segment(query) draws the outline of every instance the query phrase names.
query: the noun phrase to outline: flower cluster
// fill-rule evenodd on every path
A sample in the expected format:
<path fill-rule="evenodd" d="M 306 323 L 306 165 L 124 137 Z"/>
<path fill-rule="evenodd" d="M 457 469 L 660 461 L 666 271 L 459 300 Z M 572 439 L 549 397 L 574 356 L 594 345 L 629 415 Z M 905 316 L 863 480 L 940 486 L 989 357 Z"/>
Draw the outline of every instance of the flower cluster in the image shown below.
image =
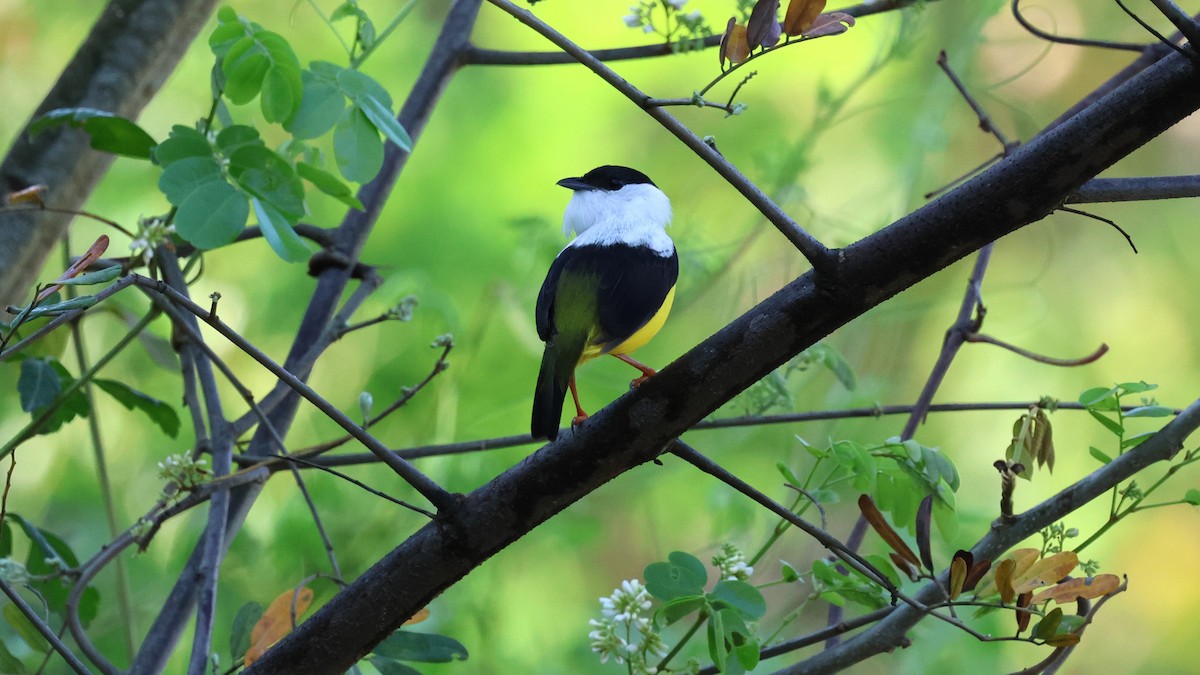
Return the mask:
<path fill-rule="evenodd" d="M 170 243 L 171 237 L 175 232 L 175 225 L 170 225 L 161 217 L 140 218 L 138 236 L 131 241 L 130 248 L 133 253 L 132 257 L 141 259 L 142 263 L 148 265 L 153 258 L 155 248 L 160 245 Z"/>
<path fill-rule="evenodd" d="M 654 662 L 662 659 L 669 651 L 663 639 L 655 629 L 649 617 L 651 605 L 650 595 L 639 580 L 626 580 L 608 597 L 600 598 L 601 618 L 588 621 L 593 630 L 587 636 L 592 640 L 591 649 L 599 655 L 601 663 L 606 663 L 612 657 L 618 665 L 628 662 L 630 672 L 640 675 L 653 675 L 658 672 Z"/>
<path fill-rule="evenodd" d="M 704 37 L 713 34 L 702 14 L 697 9 L 686 13 L 682 10 L 689 0 L 665 0 L 665 3 L 654 0 L 640 0 L 638 4 L 630 6 L 630 13 L 622 19 L 629 28 L 640 28 L 643 32 L 660 34 L 668 40 L 677 51 L 686 51 L 699 47 Z M 664 11 L 664 16 L 661 28 L 655 25 L 655 11 Z"/>
<path fill-rule="evenodd" d="M 746 556 L 738 547 L 731 543 L 724 543 L 721 552 L 712 557 L 712 565 L 718 568 L 722 579 L 734 579 L 745 581 L 753 574 L 753 567 L 747 564 Z"/>
<path fill-rule="evenodd" d="M 207 467 L 207 460 L 203 458 L 194 459 L 186 454 L 174 454 L 168 456 L 158 463 L 158 474 L 160 478 L 174 482 L 179 490 L 186 491 L 192 490 L 210 481 L 212 476 L 211 472 Z"/>

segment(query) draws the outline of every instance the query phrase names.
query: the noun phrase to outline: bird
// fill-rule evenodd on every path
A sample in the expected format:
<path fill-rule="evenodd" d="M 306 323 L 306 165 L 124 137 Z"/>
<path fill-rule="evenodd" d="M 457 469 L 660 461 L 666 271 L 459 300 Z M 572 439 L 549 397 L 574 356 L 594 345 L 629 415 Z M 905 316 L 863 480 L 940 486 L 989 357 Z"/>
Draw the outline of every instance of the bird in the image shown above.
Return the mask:
<path fill-rule="evenodd" d="M 672 219 L 671 203 L 665 193 L 644 173 L 625 166 L 603 165 L 579 176 L 561 179 L 556 184 L 573 191 L 563 216 L 563 235 L 577 234 L 553 260 L 537 298 L 535 314 L 537 333 L 545 344 L 532 403 L 531 436 L 552 441 L 557 438 L 567 390 L 571 392 L 577 410 L 571 426 L 580 424 L 587 416 L 580 403 L 574 376 L 577 365 L 608 353 L 638 369 L 642 374 L 630 384 L 635 388 L 656 372 L 628 355 L 645 344 L 662 328 L 673 303 L 679 268 L 678 253 L 666 230 Z"/>

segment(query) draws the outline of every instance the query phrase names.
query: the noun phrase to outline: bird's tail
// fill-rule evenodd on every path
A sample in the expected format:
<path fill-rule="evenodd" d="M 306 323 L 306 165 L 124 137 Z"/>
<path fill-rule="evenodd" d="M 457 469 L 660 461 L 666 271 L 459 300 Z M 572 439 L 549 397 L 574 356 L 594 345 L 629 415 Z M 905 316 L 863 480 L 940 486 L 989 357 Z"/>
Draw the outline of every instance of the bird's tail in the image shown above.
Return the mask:
<path fill-rule="evenodd" d="M 558 434 L 565 399 L 574 370 L 582 354 L 586 337 L 571 344 L 560 343 L 559 336 L 547 342 L 540 368 L 534 395 L 532 410 L 531 433 L 534 438 L 542 438 L 553 441 Z"/>

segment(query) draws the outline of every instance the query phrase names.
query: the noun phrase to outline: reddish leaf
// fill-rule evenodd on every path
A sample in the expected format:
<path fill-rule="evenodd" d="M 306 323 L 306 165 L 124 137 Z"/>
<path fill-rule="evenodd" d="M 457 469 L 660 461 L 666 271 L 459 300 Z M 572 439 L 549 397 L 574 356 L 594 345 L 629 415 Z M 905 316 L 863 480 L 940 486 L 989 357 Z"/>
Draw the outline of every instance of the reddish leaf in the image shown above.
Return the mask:
<path fill-rule="evenodd" d="M 798 36 L 804 34 L 824 8 L 827 0 L 791 0 L 787 9 L 782 26 L 782 32 L 790 36 Z"/>
<path fill-rule="evenodd" d="M 1110 574 L 1104 574 L 1089 578 L 1075 578 L 1042 590 L 1034 596 L 1033 603 L 1038 604 L 1050 600 L 1060 604 L 1072 602 L 1082 599 L 1094 599 L 1111 593 L 1119 588 L 1121 582 L 1118 576 Z"/>
<path fill-rule="evenodd" d="M 898 568 L 912 581 L 918 581 L 920 577 L 919 570 L 902 557 L 893 552 L 889 552 L 889 556 L 894 565 Z"/>
<path fill-rule="evenodd" d="M 71 265 L 56 281 L 68 280 L 79 275 L 103 255 L 109 244 L 109 238 L 105 235 L 101 235 L 84 254 Z M 58 290 L 62 288 L 61 284 L 56 283 L 42 290 L 37 296 L 37 302 L 42 301 Z"/>
<path fill-rule="evenodd" d="M 858 498 L 858 504 L 864 517 L 880 537 L 899 555 L 915 567 L 920 567 L 920 562 L 917 557 L 895 530 L 887 522 L 869 495 L 863 494 Z"/>
<path fill-rule="evenodd" d="M 268 648 L 292 630 L 295 624 L 292 619 L 293 597 L 295 595 L 295 615 L 297 619 L 310 606 L 313 596 L 313 591 L 306 587 L 300 590 L 298 594 L 292 590 L 286 591 L 275 598 L 251 631 L 251 645 L 244 657 L 244 666 L 248 667 L 264 654 Z"/>
<path fill-rule="evenodd" d="M 966 580 L 963 590 L 968 591 L 973 590 L 991 568 L 991 560 L 983 560 L 971 567 Z"/>
<path fill-rule="evenodd" d="M 1026 611 L 1016 611 L 1016 618 L 1018 629 L 1018 633 L 1025 631 L 1029 624 L 1032 614 Z M 1017 603 L 1017 607 L 1023 609 L 1029 607 L 1032 597 L 1032 593 L 1023 593 L 1018 596 Z"/>

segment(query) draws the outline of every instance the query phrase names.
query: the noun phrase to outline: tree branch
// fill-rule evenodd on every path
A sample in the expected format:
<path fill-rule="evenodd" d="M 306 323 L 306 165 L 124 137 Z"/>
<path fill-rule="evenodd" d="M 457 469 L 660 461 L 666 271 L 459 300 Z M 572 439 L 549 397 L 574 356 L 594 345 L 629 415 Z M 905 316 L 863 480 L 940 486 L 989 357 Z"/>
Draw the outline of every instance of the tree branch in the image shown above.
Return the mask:
<path fill-rule="evenodd" d="M 579 426 L 464 498 L 460 509 L 416 532 L 269 651 L 247 673 L 317 672 L 342 672 L 419 609 L 476 566 L 592 490 L 626 470 L 655 458 L 665 445 L 741 391 L 840 326 L 987 243 L 1043 218 L 1082 184 L 1200 107 L 1200 79 L 1190 61 L 1172 54 L 1055 129 L 1031 141 L 975 178 L 886 228 L 842 250 L 838 278 L 819 287 L 812 272 L 797 279 Z M 1185 421 L 1175 420 L 1167 428 L 1180 431 L 1200 417 L 1199 409 Z M 989 543 L 975 557 L 992 557 L 1000 545 Z M 1008 526 L 1005 539 L 1024 532 Z M 1067 491 L 1065 499 L 1079 499 L 1080 491 Z M 1111 478 L 1111 464 L 1098 474 Z"/>

